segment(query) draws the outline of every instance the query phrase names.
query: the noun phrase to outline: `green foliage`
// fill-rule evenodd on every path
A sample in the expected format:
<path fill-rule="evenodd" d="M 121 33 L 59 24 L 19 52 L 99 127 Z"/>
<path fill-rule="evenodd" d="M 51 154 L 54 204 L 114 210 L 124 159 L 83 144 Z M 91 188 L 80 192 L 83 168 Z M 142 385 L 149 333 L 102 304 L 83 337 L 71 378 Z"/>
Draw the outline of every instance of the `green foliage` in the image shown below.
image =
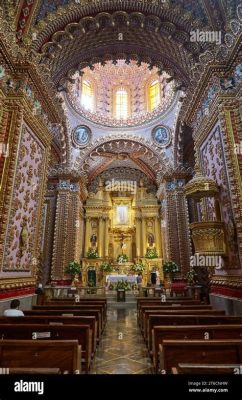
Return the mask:
<path fill-rule="evenodd" d="M 95 259 L 98 258 L 98 253 L 96 249 L 94 248 L 89 248 L 88 252 L 87 253 L 87 258 L 91 259 Z"/>
<path fill-rule="evenodd" d="M 196 274 L 195 270 L 191 269 L 191 270 L 187 272 L 186 277 L 187 281 L 189 284 L 193 284 L 196 276 L 197 276 L 197 272 Z"/>
<path fill-rule="evenodd" d="M 145 268 L 145 266 L 141 261 L 135 264 L 131 267 L 131 270 L 135 272 L 143 272 Z"/>
<path fill-rule="evenodd" d="M 163 272 L 166 273 L 174 273 L 179 271 L 179 269 L 176 263 L 172 261 L 166 261 L 165 263 L 164 261 L 163 268 Z"/>
<path fill-rule="evenodd" d="M 65 273 L 70 275 L 73 276 L 77 275 L 81 273 L 81 268 L 80 264 L 76 261 L 71 261 L 73 262 L 70 262 L 68 266 L 65 269 Z"/>
<path fill-rule="evenodd" d="M 122 255 L 118 255 L 117 260 L 117 262 L 121 264 L 127 262 L 128 260 L 128 256 L 124 254 L 120 254 Z"/>
<path fill-rule="evenodd" d="M 158 258 L 158 254 L 156 250 L 156 248 L 151 248 L 153 249 L 147 249 L 147 251 L 145 257 L 146 258 L 151 259 Z"/>
<path fill-rule="evenodd" d="M 113 269 L 112 265 L 108 262 L 103 262 L 100 266 L 100 270 L 104 272 L 112 272 L 113 270 Z"/>
<path fill-rule="evenodd" d="M 117 282 L 115 286 L 115 288 L 116 290 L 121 289 L 126 290 L 124 291 L 128 290 L 131 290 L 131 286 L 127 281 L 121 280 Z"/>
<path fill-rule="evenodd" d="M 89 280 L 88 282 L 88 286 L 91 287 L 95 287 L 95 283 L 94 280 Z"/>

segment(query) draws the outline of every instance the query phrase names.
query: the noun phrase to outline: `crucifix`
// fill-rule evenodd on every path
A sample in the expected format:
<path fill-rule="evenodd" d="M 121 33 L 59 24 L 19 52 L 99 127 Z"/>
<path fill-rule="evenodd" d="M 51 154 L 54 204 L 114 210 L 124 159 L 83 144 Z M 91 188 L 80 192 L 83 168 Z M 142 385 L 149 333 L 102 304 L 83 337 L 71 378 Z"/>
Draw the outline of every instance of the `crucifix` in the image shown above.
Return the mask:
<path fill-rule="evenodd" d="M 125 236 L 122 232 L 121 235 L 121 244 L 120 245 L 122 252 L 123 255 L 123 250 L 125 247 L 125 243 L 124 242 L 125 238 L 129 237 L 127 236 Z"/>

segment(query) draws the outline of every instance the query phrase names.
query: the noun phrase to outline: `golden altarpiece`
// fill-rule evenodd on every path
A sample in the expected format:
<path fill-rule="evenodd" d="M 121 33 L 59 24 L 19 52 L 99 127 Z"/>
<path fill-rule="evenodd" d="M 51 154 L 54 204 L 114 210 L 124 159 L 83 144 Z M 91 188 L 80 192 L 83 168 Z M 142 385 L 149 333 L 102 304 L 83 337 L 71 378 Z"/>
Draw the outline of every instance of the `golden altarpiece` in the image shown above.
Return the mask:
<path fill-rule="evenodd" d="M 161 229 L 159 211 L 159 205 L 155 194 L 147 192 L 141 180 L 135 191 L 112 191 L 106 190 L 105 184 L 100 180 L 97 193 L 89 193 L 85 206 L 85 237 L 82 264 L 82 281 L 83 285 L 88 284 L 88 270 L 92 269 L 96 271 L 97 285 L 104 285 L 106 281 L 106 277 L 107 273 L 103 273 L 100 268 L 101 265 L 105 260 L 112 264 L 113 270 L 112 274 L 123 275 L 133 274 L 132 267 L 136 262 L 141 261 L 145 265 L 145 269 L 143 273 L 143 282 L 146 286 L 150 279 L 150 273 L 153 269 L 161 271 L 162 259 L 163 250 L 162 252 Z M 145 257 L 148 249 L 156 250 L 157 258 L 149 259 Z M 127 255 L 128 261 L 121 263 L 116 260 L 120 255 Z M 99 257 L 94 259 L 86 257 L 90 251 L 95 251 Z"/>

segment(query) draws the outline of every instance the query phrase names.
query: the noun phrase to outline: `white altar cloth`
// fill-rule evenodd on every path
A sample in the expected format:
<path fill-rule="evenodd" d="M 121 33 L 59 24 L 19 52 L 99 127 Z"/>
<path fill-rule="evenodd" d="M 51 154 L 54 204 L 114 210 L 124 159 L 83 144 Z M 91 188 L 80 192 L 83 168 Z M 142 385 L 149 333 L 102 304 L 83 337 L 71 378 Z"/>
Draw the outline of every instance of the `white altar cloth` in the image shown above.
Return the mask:
<path fill-rule="evenodd" d="M 124 275 L 119 274 L 115 275 L 107 275 L 106 278 L 106 282 L 110 282 L 108 283 L 114 282 L 123 281 L 121 280 L 126 281 L 129 283 L 136 283 L 136 279 L 137 275 Z"/>

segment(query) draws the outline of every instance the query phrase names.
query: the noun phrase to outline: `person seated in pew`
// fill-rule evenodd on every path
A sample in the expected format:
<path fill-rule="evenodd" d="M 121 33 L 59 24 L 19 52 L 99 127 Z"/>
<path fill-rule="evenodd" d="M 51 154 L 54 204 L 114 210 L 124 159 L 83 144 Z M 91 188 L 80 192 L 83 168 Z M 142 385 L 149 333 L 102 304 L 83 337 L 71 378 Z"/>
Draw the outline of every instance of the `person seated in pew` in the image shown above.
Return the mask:
<path fill-rule="evenodd" d="M 10 309 L 5 310 L 3 315 L 7 317 L 24 316 L 24 315 L 23 311 L 19 310 L 20 304 L 20 303 L 19 299 L 15 299 L 11 301 L 10 305 Z"/>

